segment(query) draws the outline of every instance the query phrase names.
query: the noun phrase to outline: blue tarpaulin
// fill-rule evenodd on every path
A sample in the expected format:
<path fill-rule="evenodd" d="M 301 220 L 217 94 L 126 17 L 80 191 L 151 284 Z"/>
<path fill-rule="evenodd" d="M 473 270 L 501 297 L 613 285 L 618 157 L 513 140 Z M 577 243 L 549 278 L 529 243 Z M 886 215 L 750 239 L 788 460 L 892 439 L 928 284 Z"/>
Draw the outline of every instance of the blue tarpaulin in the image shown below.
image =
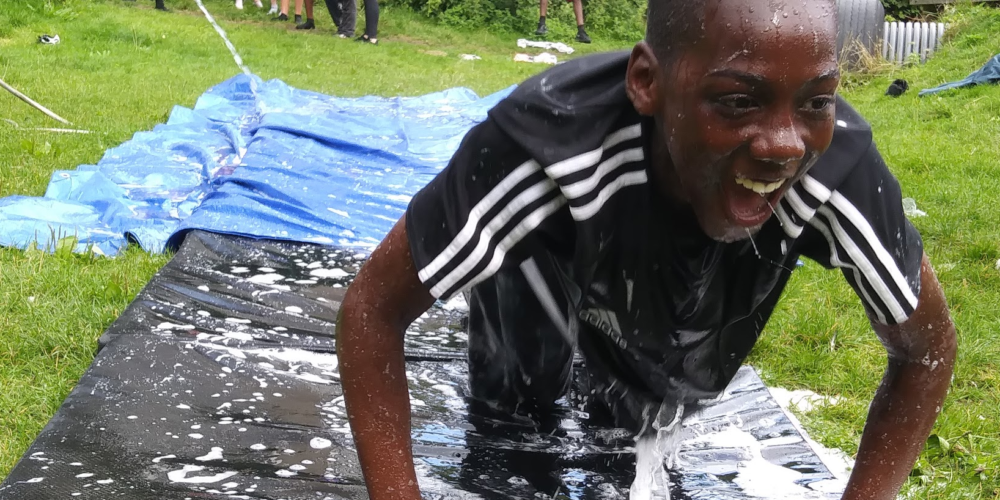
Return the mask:
<path fill-rule="evenodd" d="M 418 97 L 390 98 L 375 97 L 343 98 L 293 88 L 280 81 L 240 75 L 215 86 L 199 98 L 193 109 L 175 106 L 167 123 L 137 134 L 128 142 L 107 151 L 97 165 L 83 165 L 73 171 L 55 171 L 44 198 L 16 196 L 0 199 L 0 245 L 24 248 L 36 242 L 41 247 L 53 246 L 53 239 L 77 237 L 77 251 L 93 250 L 110 256 L 132 241 L 149 251 L 159 252 L 177 243 L 181 234 L 190 229 L 263 238 L 369 248 L 380 241 L 404 211 L 411 196 L 443 169 L 469 129 L 485 118 L 488 110 L 512 91 L 512 87 L 481 99 L 469 89 L 457 88 Z"/>
<path fill-rule="evenodd" d="M 948 83 L 930 89 L 926 89 L 919 92 L 919 96 L 922 96 L 947 90 L 983 84 L 993 84 L 1000 81 L 1000 54 L 993 57 L 981 68 L 962 80 Z"/>

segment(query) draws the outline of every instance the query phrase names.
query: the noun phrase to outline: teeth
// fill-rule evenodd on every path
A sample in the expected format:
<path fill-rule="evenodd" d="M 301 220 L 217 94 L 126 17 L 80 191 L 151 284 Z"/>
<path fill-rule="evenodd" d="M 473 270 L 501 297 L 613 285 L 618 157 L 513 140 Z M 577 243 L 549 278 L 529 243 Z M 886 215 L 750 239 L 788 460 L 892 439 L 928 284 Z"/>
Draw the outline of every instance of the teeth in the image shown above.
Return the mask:
<path fill-rule="evenodd" d="M 773 183 L 767 183 L 757 182 L 746 178 L 738 177 L 735 179 L 736 183 L 760 195 L 766 195 L 778 189 L 784 184 L 785 180 L 777 181 Z"/>

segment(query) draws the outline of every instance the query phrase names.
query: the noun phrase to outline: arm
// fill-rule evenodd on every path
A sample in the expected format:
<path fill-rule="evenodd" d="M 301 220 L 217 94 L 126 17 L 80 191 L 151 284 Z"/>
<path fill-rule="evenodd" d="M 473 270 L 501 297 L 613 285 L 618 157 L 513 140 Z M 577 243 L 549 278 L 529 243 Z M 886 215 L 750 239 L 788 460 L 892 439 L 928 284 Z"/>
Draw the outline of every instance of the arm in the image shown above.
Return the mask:
<path fill-rule="evenodd" d="M 925 254 L 921 266 L 921 290 L 917 307 L 909 319 L 898 325 L 887 326 L 872 322 L 874 329 L 888 352 L 888 365 L 881 384 L 872 402 L 853 471 L 843 496 L 843 500 L 889 500 L 895 498 L 910 472 L 922 449 L 940 410 L 951 380 L 956 354 L 956 334 L 942 290 Z"/>
<path fill-rule="evenodd" d="M 337 322 L 337 348 L 340 364 L 340 371 L 349 421 L 358 450 L 360 462 L 371 500 L 420 500 L 420 496 L 412 456 L 409 396 L 403 356 L 403 336 L 407 326 L 433 303 L 433 298 L 418 278 L 407 237 L 404 216 L 372 254 L 346 293 Z"/>

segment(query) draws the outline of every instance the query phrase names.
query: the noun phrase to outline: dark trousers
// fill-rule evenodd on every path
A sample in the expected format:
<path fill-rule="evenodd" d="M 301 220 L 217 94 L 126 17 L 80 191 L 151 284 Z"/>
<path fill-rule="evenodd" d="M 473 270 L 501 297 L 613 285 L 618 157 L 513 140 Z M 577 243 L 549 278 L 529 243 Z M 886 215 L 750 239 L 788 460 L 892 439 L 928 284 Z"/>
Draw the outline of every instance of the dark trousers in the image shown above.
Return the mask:
<path fill-rule="evenodd" d="M 338 28 L 338 33 L 350 37 L 354 36 L 356 27 L 357 9 L 357 0 L 325 0 L 328 9 L 335 24 Z M 379 6 L 377 0 L 364 0 L 364 4 L 366 19 L 365 34 L 370 38 L 377 38 L 377 32 L 379 17 Z"/>
<path fill-rule="evenodd" d="M 326 4 L 334 23 L 338 29 L 338 34 L 350 37 L 354 37 L 356 22 L 356 0 L 325 0 Z"/>

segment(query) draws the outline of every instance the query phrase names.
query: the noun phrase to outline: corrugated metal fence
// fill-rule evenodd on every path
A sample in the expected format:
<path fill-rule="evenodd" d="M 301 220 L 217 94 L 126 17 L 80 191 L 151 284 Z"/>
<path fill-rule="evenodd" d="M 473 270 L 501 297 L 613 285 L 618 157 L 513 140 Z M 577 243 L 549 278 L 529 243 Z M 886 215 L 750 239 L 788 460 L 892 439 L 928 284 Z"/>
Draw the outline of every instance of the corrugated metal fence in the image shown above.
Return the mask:
<path fill-rule="evenodd" d="M 920 63 L 924 62 L 941 46 L 946 27 L 944 23 L 908 22 L 884 22 L 882 41 L 882 56 L 886 60 L 901 64 L 907 62 L 912 54 L 918 54 Z"/>

